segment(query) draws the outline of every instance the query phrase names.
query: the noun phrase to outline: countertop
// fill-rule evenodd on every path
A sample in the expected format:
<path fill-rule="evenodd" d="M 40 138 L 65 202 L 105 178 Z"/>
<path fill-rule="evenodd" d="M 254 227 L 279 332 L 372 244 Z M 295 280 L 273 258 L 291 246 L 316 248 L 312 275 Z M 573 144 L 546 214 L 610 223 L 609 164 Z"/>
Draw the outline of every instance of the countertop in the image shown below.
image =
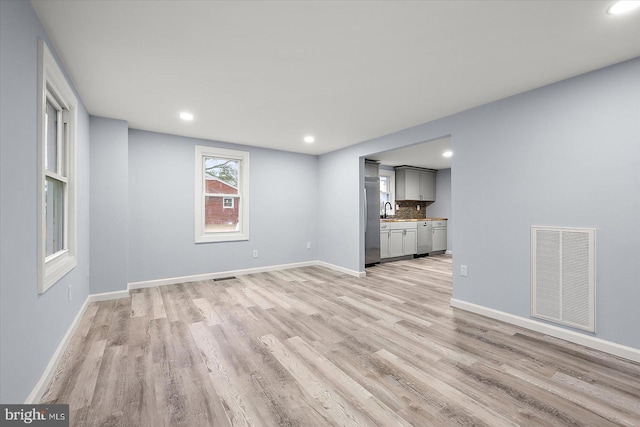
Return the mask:
<path fill-rule="evenodd" d="M 411 222 L 432 221 L 440 221 L 447 220 L 447 218 L 433 218 L 429 217 L 431 218 L 411 219 L 396 219 L 394 218 L 380 219 L 380 222 Z"/>

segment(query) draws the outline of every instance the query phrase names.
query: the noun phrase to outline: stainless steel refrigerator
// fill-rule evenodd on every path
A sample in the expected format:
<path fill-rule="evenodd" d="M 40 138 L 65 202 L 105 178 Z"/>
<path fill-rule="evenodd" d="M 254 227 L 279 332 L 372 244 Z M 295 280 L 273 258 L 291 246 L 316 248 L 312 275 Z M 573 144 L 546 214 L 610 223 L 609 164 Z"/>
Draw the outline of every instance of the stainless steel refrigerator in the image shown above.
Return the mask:
<path fill-rule="evenodd" d="M 369 266 L 380 262 L 380 188 L 378 172 L 378 164 L 367 162 L 365 165 L 365 189 L 364 187 L 366 225 L 365 232 L 365 265 Z"/>

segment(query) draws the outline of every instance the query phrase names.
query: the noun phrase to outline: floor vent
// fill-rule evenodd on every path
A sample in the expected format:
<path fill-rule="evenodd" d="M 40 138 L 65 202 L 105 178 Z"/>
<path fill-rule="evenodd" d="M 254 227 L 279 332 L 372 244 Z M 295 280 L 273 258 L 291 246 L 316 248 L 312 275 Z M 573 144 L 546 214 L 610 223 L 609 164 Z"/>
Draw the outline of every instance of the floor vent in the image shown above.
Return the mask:
<path fill-rule="evenodd" d="M 531 231 L 531 316 L 588 331 L 595 332 L 595 228 L 565 228 L 532 226 Z"/>
<path fill-rule="evenodd" d="M 212 280 L 215 282 L 228 280 L 235 279 L 237 278 L 234 276 L 229 276 L 228 277 L 216 278 Z"/>

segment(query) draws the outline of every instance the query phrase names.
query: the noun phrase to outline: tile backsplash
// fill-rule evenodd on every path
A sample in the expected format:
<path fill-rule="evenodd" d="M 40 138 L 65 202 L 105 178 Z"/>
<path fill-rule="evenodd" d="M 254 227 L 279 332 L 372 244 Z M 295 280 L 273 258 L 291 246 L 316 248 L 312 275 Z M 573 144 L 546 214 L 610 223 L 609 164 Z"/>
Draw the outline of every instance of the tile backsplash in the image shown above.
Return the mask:
<path fill-rule="evenodd" d="M 434 202 L 420 201 L 397 201 L 395 202 L 398 208 L 393 218 L 402 219 L 419 219 L 426 218 L 426 207 Z M 417 206 L 421 207 L 418 211 Z"/>

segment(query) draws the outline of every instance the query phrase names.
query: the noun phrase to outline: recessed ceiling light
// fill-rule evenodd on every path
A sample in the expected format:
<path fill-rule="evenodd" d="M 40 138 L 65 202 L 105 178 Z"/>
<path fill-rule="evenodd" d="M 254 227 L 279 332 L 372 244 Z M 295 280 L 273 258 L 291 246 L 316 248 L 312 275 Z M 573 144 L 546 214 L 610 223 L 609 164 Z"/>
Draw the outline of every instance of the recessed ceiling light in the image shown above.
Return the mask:
<path fill-rule="evenodd" d="M 312 136 L 305 136 L 304 138 L 304 142 L 307 143 L 313 143 L 315 140 L 316 139 Z"/>
<path fill-rule="evenodd" d="M 616 15 L 623 14 L 640 7 L 640 1 L 618 1 L 608 8 L 607 13 L 611 15 Z"/>
<path fill-rule="evenodd" d="M 447 158 L 452 157 L 453 154 L 452 151 L 446 151 L 442 153 L 442 156 Z"/>
<path fill-rule="evenodd" d="M 179 115 L 179 117 L 183 120 L 187 121 L 191 121 L 194 119 L 194 115 L 192 113 L 186 112 L 181 112 Z"/>

